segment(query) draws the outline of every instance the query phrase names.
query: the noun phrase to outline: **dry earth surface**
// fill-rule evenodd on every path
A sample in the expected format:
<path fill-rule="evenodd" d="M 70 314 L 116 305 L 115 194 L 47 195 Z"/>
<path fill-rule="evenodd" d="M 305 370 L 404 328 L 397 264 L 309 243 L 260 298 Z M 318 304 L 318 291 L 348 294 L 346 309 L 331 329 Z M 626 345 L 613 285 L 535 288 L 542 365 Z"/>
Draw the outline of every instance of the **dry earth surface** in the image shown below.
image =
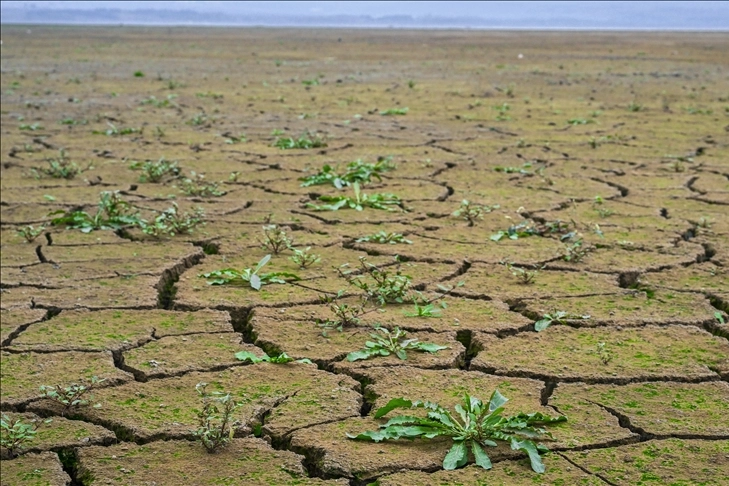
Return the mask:
<path fill-rule="evenodd" d="M 728 485 L 729 477 L 729 247 L 729 38 L 726 34 L 667 34 L 234 29 L 25 27 L 2 26 L 1 253 L 1 409 L 8 418 L 40 423 L 37 434 L 18 451 L 3 450 L 1 485 L 179 484 L 582 485 Z M 487 401 L 495 388 L 510 399 L 505 412 L 544 412 L 569 418 L 554 427 L 542 477 L 532 471 L 524 455 L 502 446 L 489 450 L 494 469 L 442 470 L 448 439 L 364 443 L 345 436 L 378 427 L 373 411 L 395 397 L 432 400 L 451 408 L 466 391 Z M 340 331 L 319 325 L 335 317 L 324 296 L 356 308 L 363 293 L 341 272 L 360 268 L 360 256 L 381 271 L 409 276 L 410 293 L 433 301 L 441 315 L 413 317 L 414 304 L 365 304 L 366 313 Z M 53 222 L 52 212 L 86 211 L 93 217 L 103 191 L 113 192 L 149 223 L 177 202 L 180 213 L 202 208 L 205 223 L 175 236 L 146 234 L 132 224 L 86 232 Z M 388 209 L 316 211 L 320 196 L 354 196 L 354 188 L 301 184 L 328 164 L 341 174 L 352 161 L 389 161 L 397 167 L 361 186 L 366 195 L 392 193 L 401 201 Z M 226 268 L 252 268 L 271 251 L 261 247 L 264 225 L 276 225 L 293 238 L 293 247 L 320 255 L 320 261 L 301 270 L 285 248 L 261 270 L 296 273 L 300 280 L 264 285 L 208 285 L 202 274 Z M 193 437 L 201 402 L 194 386 L 201 381 L 230 394 L 242 405 L 235 412 L 235 440 L 211 455 Z M 448 349 L 350 362 L 345 356 L 362 348 L 375 323 Z M 93 375 L 103 379 L 83 405 L 66 409 L 41 395 L 40 386 L 88 383 Z M 261 357 L 284 354 L 313 363 L 249 363 L 235 358 L 240 350 Z M 178 166 L 155 181 L 138 167 L 165 160 Z M 464 199 L 485 210 L 471 221 L 453 215 Z M 320 147 L 279 149 L 288 137 L 323 141 Z M 362 238 L 382 232 L 401 234 L 406 241 L 383 243 Z M 562 311 L 565 317 L 538 333 L 534 322 Z M 537 272 L 530 283 L 519 278 L 522 272 Z"/>

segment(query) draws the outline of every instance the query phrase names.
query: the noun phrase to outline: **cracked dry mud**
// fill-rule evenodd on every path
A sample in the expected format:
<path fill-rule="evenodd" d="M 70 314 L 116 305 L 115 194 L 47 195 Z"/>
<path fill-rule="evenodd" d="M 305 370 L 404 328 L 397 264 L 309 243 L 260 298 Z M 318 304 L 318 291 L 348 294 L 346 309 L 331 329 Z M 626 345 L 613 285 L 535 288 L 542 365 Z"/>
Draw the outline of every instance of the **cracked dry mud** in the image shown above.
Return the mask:
<path fill-rule="evenodd" d="M 42 424 L 17 457 L 1 449 L 2 485 L 183 484 L 502 485 L 729 485 L 729 325 L 723 323 L 729 311 L 729 71 L 725 34 L 434 32 L 253 29 L 70 28 L 3 26 L 1 95 L 0 409 L 9 417 Z M 553 427 L 544 476 L 534 473 L 522 454 L 502 445 L 489 450 L 494 469 L 441 470 L 448 439 L 369 443 L 349 440 L 345 435 L 378 427 L 373 411 L 399 396 L 454 406 L 466 392 L 486 400 L 495 388 L 509 398 L 506 413 L 540 411 L 569 417 Z M 183 212 L 202 207 L 207 222 L 190 233 L 155 239 L 134 227 L 86 232 L 51 225 L 51 212 L 79 209 L 94 215 L 101 191 L 116 191 L 148 220 L 175 202 Z M 413 304 L 373 305 L 341 331 L 321 327 L 335 317 L 326 298 L 357 306 L 360 292 L 338 270 L 360 272 L 359 257 L 392 274 L 399 270 L 439 315 L 412 316 Z M 317 211 L 308 205 L 321 197 L 354 193 L 327 185 L 302 186 L 300 179 L 328 165 L 341 169 L 358 158 L 370 164 L 388 156 L 397 167 L 362 187 L 364 194 L 392 193 L 402 198 L 402 209 Z M 262 225 L 281 225 L 299 249 L 310 247 L 322 260 L 301 270 L 283 250 L 261 272 L 296 272 L 302 280 L 253 289 L 246 285 L 209 286 L 200 274 L 226 268 L 253 268 L 269 251 L 261 247 Z M 211 456 L 193 438 L 200 381 L 241 401 L 231 444 Z M 406 330 L 413 339 L 448 346 L 436 354 L 409 351 L 407 361 L 391 356 L 349 363 L 346 354 L 362 349 L 374 324 Z M 220 196 L 186 195 L 174 174 L 146 183 L 129 164 L 163 159 L 218 185 Z M 40 385 L 69 385 L 96 376 L 105 379 L 85 405 L 67 410 L 40 395 Z M 61 158 L 84 170 L 73 178 L 34 177 L 32 171 Z M 327 147 L 285 150 L 274 147 L 277 137 L 297 137 L 307 133 L 322 135 Z M 313 363 L 246 363 L 235 358 L 237 351 L 310 359 Z M 491 208 L 471 223 L 452 215 L 464 199 Z M 408 242 L 379 243 L 361 238 L 381 232 L 401 233 Z M 534 321 L 562 311 L 568 316 L 537 333 Z M 45 226 L 30 243 L 17 232 L 28 225 Z M 528 284 L 506 262 L 537 275 Z M 406 107 L 406 115 L 383 116 L 385 109 Z"/>

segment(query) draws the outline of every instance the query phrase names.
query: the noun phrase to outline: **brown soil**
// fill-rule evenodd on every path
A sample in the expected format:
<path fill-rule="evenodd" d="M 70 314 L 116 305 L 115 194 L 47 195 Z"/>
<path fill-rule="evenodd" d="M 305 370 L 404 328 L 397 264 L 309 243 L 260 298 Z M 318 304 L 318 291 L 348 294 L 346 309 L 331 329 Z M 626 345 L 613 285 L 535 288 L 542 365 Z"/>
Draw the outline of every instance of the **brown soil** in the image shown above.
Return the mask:
<path fill-rule="evenodd" d="M 729 286 L 727 96 L 727 36 L 709 33 L 596 33 L 52 27 L 3 26 L 0 136 L 0 408 L 5 412 L 51 418 L 19 458 L 2 461 L 2 484 L 126 483 L 247 484 L 472 484 L 725 484 L 729 363 Z M 495 468 L 440 471 L 450 439 L 371 443 L 350 441 L 345 435 L 379 426 L 373 410 L 401 394 L 453 406 L 465 391 L 487 400 L 495 387 L 510 399 L 506 411 L 562 413 L 569 419 L 553 426 L 545 476 L 536 476 L 508 444 L 489 450 Z M 149 222 L 176 203 L 181 212 L 203 209 L 205 222 L 190 233 L 155 238 L 132 226 L 87 232 L 50 224 L 52 211 L 97 211 L 100 192 L 115 190 Z M 339 274 L 359 269 L 359 257 L 393 275 L 397 268 L 433 307 L 413 318 L 414 304 L 368 305 L 358 321 L 322 334 L 321 321 L 335 319 L 331 304 L 358 305 L 363 293 Z M 372 163 L 389 157 L 396 168 L 360 188 L 367 195 L 393 193 L 404 202 L 392 211 L 369 208 L 316 211 L 309 206 L 323 196 L 354 196 L 353 188 L 300 184 L 327 164 L 341 172 L 354 160 Z M 295 272 L 302 280 L 262 286 L 210 285 L 199 275 L 226 268 L 251 269 L 271 250 L 260 247 L 263 225 L 281 225 L 298 249 L 311 248 L 321 261 L 301 270 L 286 248 L 259 272 Z M 192 440 L 201 401 L 194 388 L 201 381 L 241 402 L 234 441 L 211 456 Z M 412 338 L 449 346 L 441 352 L 347 362 L 347 353 L 361 349 L 375 324 L 406 330 Z M 106 379 L 86 405 L 67 410 L 40 397 L 40 385 L 68 386 L 96 376 Z M 186 178 L 201 173 L 219 194 L 193 194 L 174 173 L 149 183 L 130 165 L 163 159 L 176 162 Z M 84 171 L 69 180 L 32 173 L 61 155 Z M 234 357 L 237 351 L 311 359 L 315 364 L 243 363 Z M 322 136 L 327 147 L 283 150 L 274 145 L 279 137 Z M 533 332 L 536 319 L 557 311 L 589 316 Z M 379 232 L 400 234 L 411 243 L 376 243 L 371 237 Z M 464 200 L 484 209 L 470 218 L 454 215 Z M 495 237 L 522 224 L 536 234 Z M 19 233 L 45 226 L 30 243 Z M 407 115 L 383 116 L 380 111 L 406 107 Z M 519 272 L 537 272 L 528 284 Z"/>

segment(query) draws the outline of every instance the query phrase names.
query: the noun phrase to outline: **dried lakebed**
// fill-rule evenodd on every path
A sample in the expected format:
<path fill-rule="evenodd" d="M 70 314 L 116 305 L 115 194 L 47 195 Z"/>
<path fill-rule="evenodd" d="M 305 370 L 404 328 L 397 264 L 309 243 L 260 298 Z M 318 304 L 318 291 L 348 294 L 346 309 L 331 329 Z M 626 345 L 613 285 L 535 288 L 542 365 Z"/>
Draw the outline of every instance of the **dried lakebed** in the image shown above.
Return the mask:
<path fill-rule="evenodd" d="M 328 31 L 282 29 L 71 28 L 3 26 L 0 165 L 0 408 L 5 422 L 38 425 L 21 447 L 1 447 L 2 485 L 182 484 L 435 485 L 448 484 L 729 485 L 729 145 L 727 37 L 722 34 Z M 551 425 L 543 475 L 535 474 L 525 454 L 502 443 L 487 450 L 494 467 L 486 472 L 470 457 L 462 469 L 442 469 L 452 441 L 447 438 L 368 442 L 346 438 L 384 424 L 374 413 L 394 398 L 430 400 L 452 410 L 466 393 L 487 401 L 495 389 L 508 398 L 505 415 L 539 412 L 568 419 Z M 195 388 L 201 382 L 237 401 L 228 445 L 211 455 L 195 437 L 202 402 Z M 377 326 L 440 349 L 349 360 L 384 334 Z M 102 379 L 77 407 L 41 395 L 41 386 L 89 385 L 93 376 Z M 209 285 L 206 272 L 221 280 L 237 274 L 235 284 Z"/>

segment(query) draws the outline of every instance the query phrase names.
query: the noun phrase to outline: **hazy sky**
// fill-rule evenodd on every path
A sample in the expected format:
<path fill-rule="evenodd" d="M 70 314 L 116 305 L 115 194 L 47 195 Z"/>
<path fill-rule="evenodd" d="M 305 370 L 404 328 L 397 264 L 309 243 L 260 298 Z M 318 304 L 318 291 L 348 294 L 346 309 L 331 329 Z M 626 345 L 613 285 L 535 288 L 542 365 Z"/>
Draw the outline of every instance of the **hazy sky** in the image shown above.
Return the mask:
<path fill-rule="evenodd" d="M 658 1 L 654 2 L 592 1 L 546 1 L 542 2 L 522 1 L 469 2 L 465 1 L 391 1 L 334 2 L 320 1 L 242 1 L 236 2 L 212 1 L 0 1 L 3 8 L 21 8 L 39 11 L 66 9 L 86 10 L 115 9 L 126 11 L 141 9 L 151 9 L 173 11 L 194 11 L 213 14 L 246 15 L 261 14 L 272 16 L 326 17 L 332 15 L 347 15 L 379 17 L 398 15 L 406 15 L 421 18 L 427 16 L 469 18 L 478 18 L 500 21 L 515 21 L 515 25 L 521 21 L 537 19 L 541 22 L 554 21 L 557 28 L 560 20 L 584 21 L 586 25 L 601 25 L 618 27 L 622 25 L 654 27 L 666 26 L 672 28 L 705 26 L 709 28 L 729 30 L 729 2 L 725 1 Z"/>

